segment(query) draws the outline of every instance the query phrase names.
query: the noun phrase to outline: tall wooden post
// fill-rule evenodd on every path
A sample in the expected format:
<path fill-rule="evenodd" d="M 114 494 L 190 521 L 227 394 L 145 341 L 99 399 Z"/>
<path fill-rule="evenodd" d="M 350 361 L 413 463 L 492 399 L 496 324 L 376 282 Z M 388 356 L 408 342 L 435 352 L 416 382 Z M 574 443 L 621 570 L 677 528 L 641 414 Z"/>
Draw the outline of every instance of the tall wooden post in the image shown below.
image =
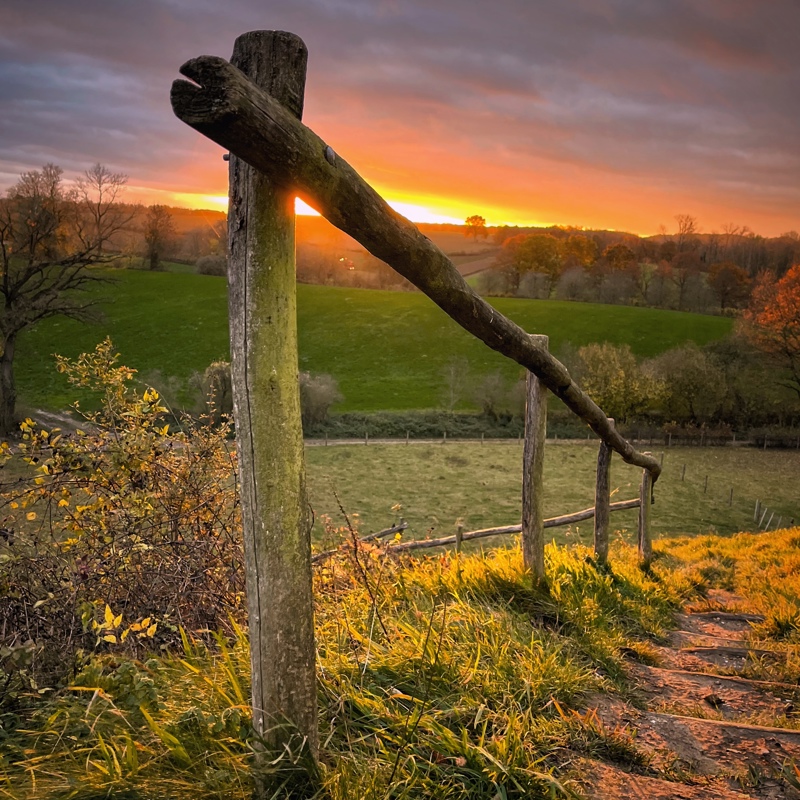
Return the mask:
<path fill-rule="evenodd" d="M 543 583 L 545 579 L 544 544 L 543 470 L 547 420 L 547 390 L 543 383 L 532 372 L 528 372 L 526 378 L 526 401 L 525 434 L 523 453 L 522 522 L 522 547 L 524 563 L 531 572 L 535 583 Z M 549 337 L 545 335 L 531 335 L 532 342 L 545 351 L 549 348 Z"/>
<path fill-rule="evenodd" d="M 314 756 L 318 747 L 315 660 L 310 549 L 310 517 L 306 493 L 303 443 L 299 399 L 296 312 L 294 194 L 291 189 L 274 185 L 268 178 L 232 154 L 230 159 L 229 252 L 229 306 L 234 402 L 239 463 L 251 651 L 253 724 L 269 748 L 299 750 L 304 738 Z M 237 38 L 231 62 L 299 118 L 302 112 L 307 54 L 304 42 L 292 34 L 274 31 L 254 31 Z"/>
<path fill-rule="evenodd" d="M 605 442 L 601 441 L 597 459 L 595 505 L 594 530 L 594 553 L 598 564 L 605 565 L 608 558 L 609 540 L 608 536 L 610 515 L 610 473 L 612 450 Z M 609 422 L 612 426 L 615 421 L 609 417 Z"/>
<path fill-rule="evenodd" d="M 640 490 L 640 501 L 638 523 L 638 542 L 640 563 L 645 567 L 649 566 L 652 559 L 652 545 L 650 525 L 651 521 L 651 509 L 653 482 L 652 476 L 648 470 L 643 469 Z"/>

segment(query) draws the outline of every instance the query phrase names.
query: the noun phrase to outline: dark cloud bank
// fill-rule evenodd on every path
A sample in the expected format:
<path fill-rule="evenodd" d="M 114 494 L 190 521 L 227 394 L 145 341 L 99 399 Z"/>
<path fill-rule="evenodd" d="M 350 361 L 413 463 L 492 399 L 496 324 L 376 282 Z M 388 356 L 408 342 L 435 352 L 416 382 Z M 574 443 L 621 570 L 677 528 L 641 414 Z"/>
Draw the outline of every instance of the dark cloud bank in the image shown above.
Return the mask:
<path fill-rule="evenodd" d="M 236 34 L 255 28 L 280 28 L 301 34 L 310 50 L 306 121 L 345 153 L 356 166 L 388 183 L 393 172 L 431 192 L 448 180 L 446 154 L 475 165 L 473 178 L 459 167 L 456 185 L 468 196 L 480 197 L 492 175 L 518 174 L 519 185 L 508 190 L 518 204 L 543 167 L 552 176 L 563 170 L 565 186 L 577 193 L 582 173 L 611 188 L 687 200 L 677 212 L 721 204 L 726 212 L 775 219 L 776 230 L 800 225 L 800 143 L 800 4 L 795 0 L 603 0 L 462 2 L 458 0 L 283 0 L 263 2 L 190 0 L 7 0 L 0 11 L 0 188 L 9 185 L 19 172 L 52 160 L 74 173 L 99 160 L 129 173 L 135 183 L 184 191 L 206 192 L 210 173 L 224 181 L 217 150 L 173 118 L 168 103 L 169 86 L 183 60 L 204 52 L 228 57 Z"/>

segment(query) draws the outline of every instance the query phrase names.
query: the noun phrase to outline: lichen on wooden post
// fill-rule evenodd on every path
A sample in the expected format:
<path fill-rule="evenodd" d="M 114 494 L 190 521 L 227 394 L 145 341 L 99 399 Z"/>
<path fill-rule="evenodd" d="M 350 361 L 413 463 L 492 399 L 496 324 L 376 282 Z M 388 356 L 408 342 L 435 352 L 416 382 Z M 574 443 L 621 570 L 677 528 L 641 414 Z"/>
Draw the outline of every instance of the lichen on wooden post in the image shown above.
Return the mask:
<path fill-rule="evenodd" d="M 644 468 L 642 475 L 640 490 L 640 501 L 638 523 L 638 543 L 640 564 L 648 568 L 652 560 L 652 545 L 650 525 L 651 521 L 651 510 L 653 483 L 652 475 Z"/>
<path fill-rule="evenodd" d="M 229 221 L 229 306 L 233 386 L 241 494 L 251 653 L 253 724 L 267 748 L 316 753 L 318 737 L 310 540 L 310 518 L 306 491 L 297 356 L 294 192 L 275 185 L 269 178 L 232 154 L 229 163 L 230 192 Z M 299 118 L 302 112 L 307 52 L 304 43 L 291 33 L 255 30 L 236 39 L 232 63 Z"/>
<path fill-rule="evenodd" d="M 524 564 L 530 570 L 535 583 L 545 583 L 544 543 L 543 467 L 547 420 L 547 389 L 541 380 L 533 373 L 529 371 L 526 377 L 526 390 L 525 435 L 523 453 L 522 529 L 521 535 Z M 549 337 L 545 335 L 531 335 L 532 342 L 544 351 L 548 350 Z"/>
<path fill-rule="evenodd" d="M 598 564 L 606 565 L 608 557 L 609 541 L 608 537 L 610 514 L 610 473 L 612 450 L 605 442 L 601 441 L 598 453 L 596 475 L 595 509 L 594 528 L 594 553 Z M 609 422 L 612 426 L 615 421 L 609 417 Z"/>

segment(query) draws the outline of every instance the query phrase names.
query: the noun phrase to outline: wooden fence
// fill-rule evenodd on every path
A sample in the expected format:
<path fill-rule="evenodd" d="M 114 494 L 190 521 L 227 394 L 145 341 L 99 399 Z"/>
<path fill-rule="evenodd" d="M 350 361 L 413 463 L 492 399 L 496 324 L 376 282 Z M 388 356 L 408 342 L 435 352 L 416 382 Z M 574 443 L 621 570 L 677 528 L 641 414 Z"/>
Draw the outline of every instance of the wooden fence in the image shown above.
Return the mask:
<path fill-rule="evenodd" d="M 173 82 L 171 100 L 175 116 L 229 151 L 229 305 L 233 388 L 239 462 L 251 650 L 253 723 L 268 749 L 301 746 L 316 754 L 318 743 L 309 513 L 306 495 L 298 388 L 293 199 L 298 196 L 411 282 L 472 335 L 529 370 L 523 488 L 522 546 L 525 562 L 535 581 L 545 582 L 543 529 L 559 522 L 543 518 L 541 489 L 547 391 L 555 394 L 600 437 L 596 504 L 571 518 L 595 516 L 595 547 L 600 561 L 606 560 L 608 515 L 621 504 L 609 504 L 608 471 L 612 451 L 643 470 L 640 498 L 626 507 L 639 506 L 639 549 L 645 565 L 651 558 L 649 520 L 652 487 L 662 468 L 650 454 L 638 452 L 615 428 L 612 420 L 577 386 L 564 366 L 547 352 L 546 337 L 529 335 L 476 294 L 443 252 L 379 196 L 338 153 L 301 122 L 307 57 L 306 47 L 296 35 L 278 31 L 254 31 L 237 38 L 231 62 L 208 55 L 189 60 L 179 70 L 188 79 Z M 455 542 L 497 534 L 496 530 L 456 534 Z"/>

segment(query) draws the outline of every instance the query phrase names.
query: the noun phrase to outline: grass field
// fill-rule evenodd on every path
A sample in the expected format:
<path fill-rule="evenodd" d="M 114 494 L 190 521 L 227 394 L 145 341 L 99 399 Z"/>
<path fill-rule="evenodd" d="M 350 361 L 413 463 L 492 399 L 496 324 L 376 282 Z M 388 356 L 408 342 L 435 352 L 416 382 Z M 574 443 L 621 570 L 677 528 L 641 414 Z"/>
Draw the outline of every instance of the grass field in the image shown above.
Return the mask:
<path fill-rule="evenodd" d="M 450 359 L 466 356 L 477 376 L 499 369 L 510 378 L 519 374 L 520 369 L 470 336 L 421 294 L 300 285 L 298 289 L 300 354 L 301 369 L 334 374 L 345 398 L 338 411 L 402 410 L 439 407 L 444 383 L 443 371 Z M 63 409 L 73 398 L 62 377 L 52 368 L 54 352 L 73 357 L 90 350 L 105 336 L 110 334 L 125 363 L 145 375 L 153 370 L 184 379 L 213 361 L 228 358 L 227 304 L 225 280 L 217 277 L 131 270 L 114 272 L 115 283 L 103 286 L 105 320 L 91 325 L 60 318 L 47 320 L 20 336 L 16 365 L 21 406 L 30 408 Z M 495 299 L 496 307 L 529 331 L 550 334 L 551 349 L 556 355 L 567 341 L 577 346 L 596 341 L 628 343 L 638 356 L 651 356 L 691 339 L 701 344 L 725 335 L 731 327 L 730 319 L 658 310 L 552 301 Z"/>
<path fill-rule="evenodd" d="M 321 533 L 320 516 L 329 515 L 337 525 L 343 524 L 338 501 L 349 515 L 357 514 L 364 532 L 386 528 L 399 516 L 391 510 L 394 503 L 402 506 L 401 514 L 412 526 L 406 538 L 453 534 L 459 517 L 467 530 L 519 523 L 521 516 L 521 443 L 449 442 L 445 444 L 313 446 L 306 449 L 312 504 L 318 521 L 317 536 Z M 757 498 L 774 513 L 773 528 L 781 516 L 783 527 L 800 517 L 796 481 L 800 471 L 800 451 L 765 451 L 749 448 L 720 448 L 676 447 L 665 450 L 664 471 L 656 485 L 653 518 L 654 535 L 730 534 L 754 528 L 753 515 Z M 548 444 L 545 453 L 545 512 L 548 517 L 593 507 L 597 448 L 595 443 L 559 442 Z M 641 472 L 615 456 L 612 467 L 612 489 L 618 490 L 612 500 L 636 498 Z M 547 536 L 559 542 L 592 542 L 592 520 L 571 528 L 549 529 Z M 637 510 L 612 514 L 612 529 L 628 531 L 624 537 L 631 541 L 636 528 Z M 504 542 L 504 538 L 484 540 L 483 546 Z M 734 489 L 733 504 L 729 507 L 730 489 Z M 704 493 L 705 475 L 710 477 Z M 686 464 L 685 480 L 680 478 Z"/>

